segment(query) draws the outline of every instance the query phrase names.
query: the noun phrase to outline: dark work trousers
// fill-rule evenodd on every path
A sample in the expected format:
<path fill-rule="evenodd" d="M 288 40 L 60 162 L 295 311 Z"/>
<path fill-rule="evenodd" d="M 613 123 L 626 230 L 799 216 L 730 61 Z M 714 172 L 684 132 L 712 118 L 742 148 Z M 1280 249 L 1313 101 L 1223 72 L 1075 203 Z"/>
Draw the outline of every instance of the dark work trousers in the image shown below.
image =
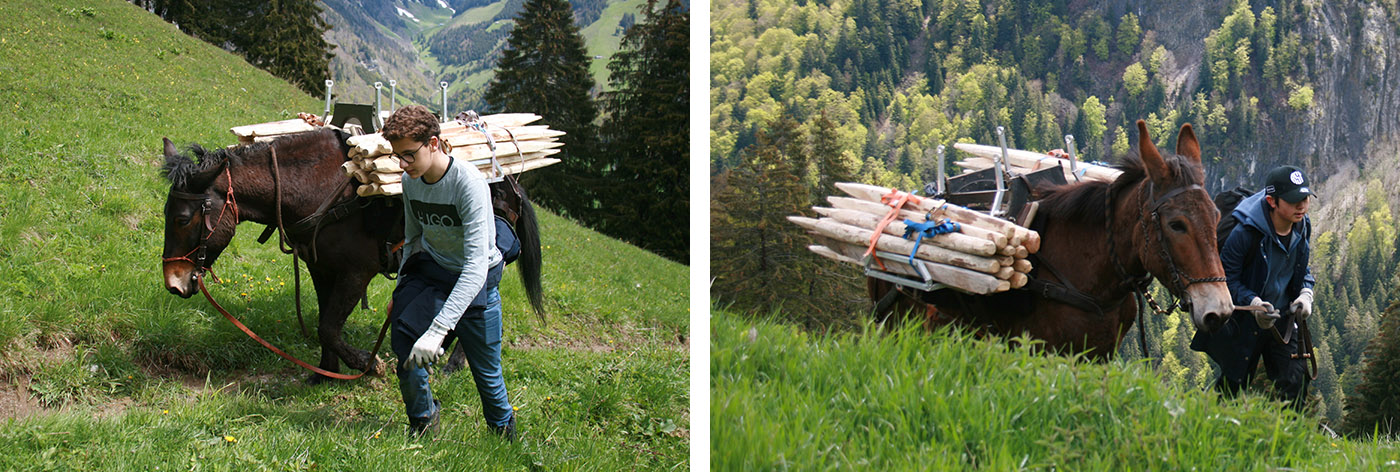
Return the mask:
<path fill-rule="evenodd" d="M 1288 344 L 1281 344 L 1268 329 L 1259 328 L 1251 312 L 1236 311 L 1220 330 L 1207 336 L 1198 336 L 1192 347 L 1204 351 L 1220 366 L 1221 374 L 1213 386 L 1227 397 L 1234 397 L 1251 382 L 1261 359 L 1264 365 L 1266 374 L 1274 383 L 1275 395 L 1279 399 L 1291 402 L 1291 408 L 1302 410 L 1307 384 L 1307 377 L 1305 359 L 1291 357 L 1301 352 L 1301 336 L 1296 327 Z M 1294 323 L 1293 317 L 1289 316 L 1276 322 L 1276 327 L 1282 327 Z"/>

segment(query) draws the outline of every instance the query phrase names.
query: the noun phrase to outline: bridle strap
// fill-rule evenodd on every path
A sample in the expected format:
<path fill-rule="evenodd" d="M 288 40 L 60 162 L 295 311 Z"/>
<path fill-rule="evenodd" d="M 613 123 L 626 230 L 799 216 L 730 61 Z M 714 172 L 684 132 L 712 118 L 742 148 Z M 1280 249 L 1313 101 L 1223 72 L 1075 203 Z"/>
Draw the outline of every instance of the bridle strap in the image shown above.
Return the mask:
<path fill-rule="evenodd" d="M 1171 285 L 1175 293 L 1183 293 L 1192 285 L 1202 283 L 1225 282 L 1226 280 L 1224 276 L 1195 278 L 1188 275 L 1176 264 L 1173 257 L 1167 249 L 1160 233 L 1143 232 L 1157 235 L 1156 240 L 1159 250 L 1169 269 L 1172 273 Z M 1160 224 L 1160 215 L 1158 211 L 1168 200 L 1182 193 L 1193 190 L 1206 191 L 1200 184 L 1195 184 L 1188 186 L 1178 187 L 1169 191 L 1155 200 L 1149 210 L 1151 220 Z M 1153 192 L 1153 186 L 1149 180 L 1149 192 Z M 1145 228 L 1148 220 L 1144 218 L 1143 223 Z M 1184 280 L 1185 284 L 1180 283 Z"/>
<path fill-rule="evenodd" d="M 216 229 L 222 224 L 225 215 L 232 207 L 233 221 L 234 226 L 239 222 L 239 211 L 235 197 L 234 188 L 229 167 L 225 166 L 225 174 L 228 181 L 225 202 L 216 221 L 212 222 L 208 217 L 212 207 L 210 197 L 206 194 L 197 194 L 180 191 L 171 190 L 171 196 L 185 200 L 197 200 L 202 201 L 201 209 L 203 224 L 203 231 L 199 238 L 200 242 L 194 249 L 182 256 L 170 257 L 162 257 L 163 262 L 183 261 L 190 262 L 199 272 L 208 271 L 212 272 L 206 264 L 206 257 L 208 240 Z M 191 259 L 190 255 L 197 255 L 196 259 Z"/>

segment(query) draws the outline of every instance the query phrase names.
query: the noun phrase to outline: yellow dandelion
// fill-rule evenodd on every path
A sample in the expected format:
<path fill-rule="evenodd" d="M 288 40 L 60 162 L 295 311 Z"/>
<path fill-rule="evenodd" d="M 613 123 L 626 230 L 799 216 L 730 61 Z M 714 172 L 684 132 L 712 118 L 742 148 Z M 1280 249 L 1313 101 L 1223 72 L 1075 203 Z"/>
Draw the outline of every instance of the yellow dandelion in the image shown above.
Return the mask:
<path fill-rule="evenodd" d="M 376 439 L 378 439 L 380 436 L 380 432 L 378 431 L 377 430 L 374 434 L 373 438 Z"/>
<path fill-rule="evenodd" d="M 244 292 L 240 294 L 241 296 L 246 297 L 248 296 L 248 293 Z"/>
<path fill-rule="evenodd" d="M 222 437 L 226 442 L 231 443 L 236 443 L 237 441 L 238 440 L 234 437 L 230 435 L 226 435 Z"/>
<path fill-rule="evenodd" d="M 518 406 L 512 406 L 512 410 L 514 411 L 518 411 Z"/>
<path fill-rule="evenodd" d="M 167 408 L 166 410 L 162 410 L 162 414 L 164 415 L 169 414 L 169 410 Z"/>
<path fill-rule="evenodd" d="M 270 277 L 265 276 L 265 281 L 267 282 L 271 282 L 272 280 L 271 281 Z"/>
<path fill-rule="evenodd" d="M 285 286 L 285 282 L 279 282 L 279 286 Z"/>

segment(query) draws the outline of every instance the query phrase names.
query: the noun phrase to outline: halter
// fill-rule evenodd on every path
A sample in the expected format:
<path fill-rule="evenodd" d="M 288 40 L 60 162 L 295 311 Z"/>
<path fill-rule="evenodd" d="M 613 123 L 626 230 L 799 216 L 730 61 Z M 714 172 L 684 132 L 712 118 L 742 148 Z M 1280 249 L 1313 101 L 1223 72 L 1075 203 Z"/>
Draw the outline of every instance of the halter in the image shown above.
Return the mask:
<path fill-rule="evenodd" d="M 1179 268 L 1163 241 L 1160 230 L 1155 233 L 1147 231 L 1148 218 L 1142 218 L 1142 227 L 1150 239 L 1154 233 L 1157 246 L 1172 275 L 1167 282 L 1169 291 L 1180 299 L 1174 304 L 1185 310 L 1190 310 L 1190 302 L 1182 302 L 1187 288 L 1195 284 L 1202 283 L 1225 282 L 1225 277 L 1191 277 Z M 1113 207 L 1112 202 L 1113 192 L 1110 186 L 1105 210 L 1110 258 L 1120 277 L 1127 281 L 1132 290 L 1142 294 L 1153 277 L 1150 272 L 1139 276 L 1131 276 L 1118 259 L 1115 247 L 1112 228 L 1112 220 Z M 1171 199 L 1185 192 L 1195 190 L 1205 191 L 1201 185 L 1194 184 L 1175 188 L 1155 198 L 1150 206 L 1146 205 L 1144 200 L 1144 211 L 1150 215 L 1150 220 L 1160 227 L 1160 208 Z M 1148 179 L 1148 188 L 1144 196 L 1156 193 L 1153 183 Z M 1185 284 L 1180 283 L 1184 280 Z"/>
<path fill-rule="evenodd" d="M 212 269 L 206 265 L 206 257 L 208 241 L 217 227 L 222 224 L 224 217 L 231 207 L 234 224 L 238 222 L 239 212 L 235 197 L 229 168 L 225 166 L 225 174 L 228 181 L 225 204 L 222 208 L 216 221 L 212 221 L 208 216 L 211 210 L 212 203 L 208 194 L 197 194 L 171 190 L 170 195 L 176 199 L 201 201 L 201 212 L 203 223 L 198 246 L 182 256 L 161 258 L 164 263 L 176 261 L 186 261 L 196 266 L 196 277 L 207 271 L 212 273 Z M 191 259 L 192 254 L 195 258 Z"/>

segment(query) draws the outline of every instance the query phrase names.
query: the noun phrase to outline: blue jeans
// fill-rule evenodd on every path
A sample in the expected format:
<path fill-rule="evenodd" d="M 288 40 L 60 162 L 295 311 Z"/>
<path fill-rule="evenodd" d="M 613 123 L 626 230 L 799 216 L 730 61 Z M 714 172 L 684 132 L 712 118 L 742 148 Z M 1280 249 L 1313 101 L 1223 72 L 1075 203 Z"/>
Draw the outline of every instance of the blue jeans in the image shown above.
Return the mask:
<path fill-rule="evenodd" d="M 489 426 L 502 427 L 508 425 L 513 415 L 504 381 L 501 360 L 500 342 L 502 333 L 500 298 L 496 283 L 489 283 L 448 335 L 448 343 L 455 336 L 462 343 L 483 407 L 485 419 Z M 400 274 L 399 286 L 395 291 L 394 327 L 391 338 L 391 346 L 400 359 L 397 368 L 399 384 L 407 415 L 410 419 L 425 420 L 436 414 L 427 369 L 421 367 L 405 368 L 404 360 L 422 331 L 436 314 L 451 289 L 451 285 L 433 287 L 432 274 L 421 276 L 415 270 Z M 426 270 L 440 269 L 435 263 Z M 499 280 L 499 267 L 495 276 L 489 279 Z M 410 325 L 420 326 L 414 330 Z"/>

